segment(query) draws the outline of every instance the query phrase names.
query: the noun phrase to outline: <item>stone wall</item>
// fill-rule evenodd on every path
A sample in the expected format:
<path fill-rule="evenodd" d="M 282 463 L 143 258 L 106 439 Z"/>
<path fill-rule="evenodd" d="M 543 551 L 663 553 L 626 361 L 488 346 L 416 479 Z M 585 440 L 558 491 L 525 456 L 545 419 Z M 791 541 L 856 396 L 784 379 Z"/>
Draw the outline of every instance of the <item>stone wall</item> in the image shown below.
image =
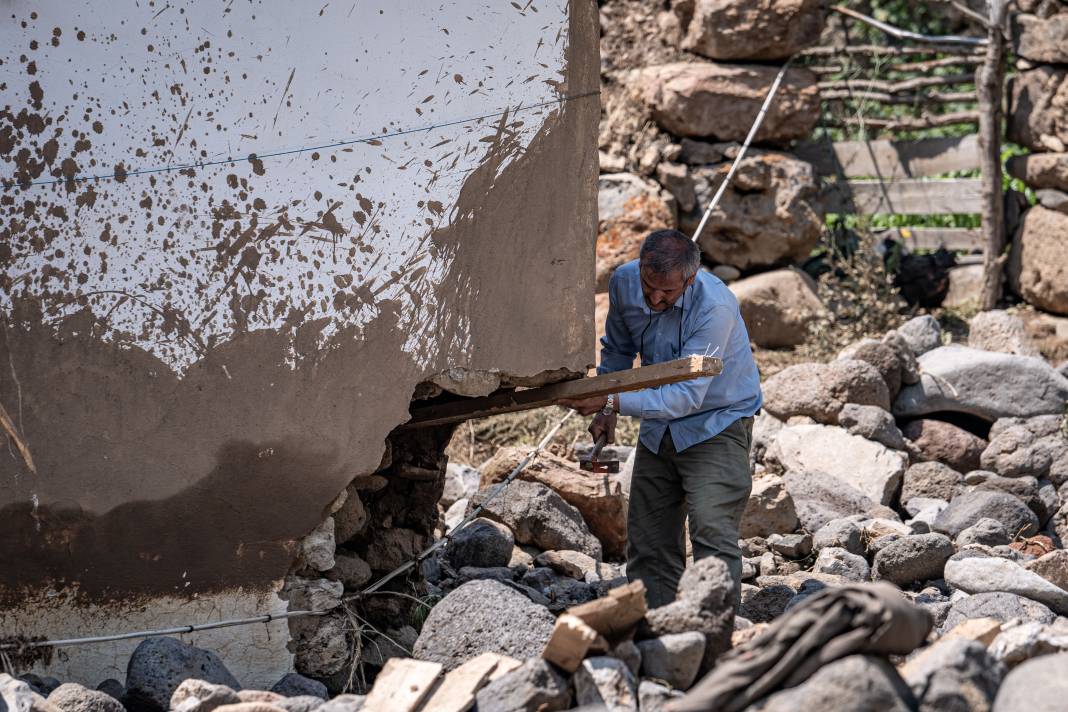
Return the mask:
<path fill-rule="evenodd" d="M 1012 39 L 1018 58 L 1017 71 L 1009 86 L 1008 138 L 1032 150 L 1031 155 L 1013 158 L 1008 165 L 1009 172 L 1035 189 L 1039 204 L 1027 211 L 1013 239 L 1008 271 L 1009 283 L 1019 296 L 1039 308 L 1059 315 L 1068 315 L 1068 254 L 1064 249 L 1068 241 L 1068 4 L 1054 0 L 1019 2 L 1020 13 L 1012 17 Z"/>
<path fill-rule="evenodd" d="M 594 226 L 597 32 L 592 2 L 532 9 L 454 1 L 430 8 L 419 2 L 301 3 L 115 3 L 77 10 L 66 3 L 14 1 L 0 30 L 0 78 L 6 106 L 0 112 L 0 364 L 0 416 L 9 442 L 0 469 L 0 631 L 51 638 L 161 627 L 309 606 L 337 606 L 327 617 L 239 628 L 191 638 L 219 652 L 245 685 L 268 684 L 292 666 L 335 683 L 352 654 L 356 621 L 395 621 L 407 615 L 406 599 L 380 595 L 343 614 L 339 597 L 413 553 L 434 531 L 448 431 L 390 435 L 407 418 L 410 401 L 444 391 L 470 396 L 584 373 L 588 363 Z M 119 672 L 136 640 L 56 652 L 49 673 L 92 685 Z"/>

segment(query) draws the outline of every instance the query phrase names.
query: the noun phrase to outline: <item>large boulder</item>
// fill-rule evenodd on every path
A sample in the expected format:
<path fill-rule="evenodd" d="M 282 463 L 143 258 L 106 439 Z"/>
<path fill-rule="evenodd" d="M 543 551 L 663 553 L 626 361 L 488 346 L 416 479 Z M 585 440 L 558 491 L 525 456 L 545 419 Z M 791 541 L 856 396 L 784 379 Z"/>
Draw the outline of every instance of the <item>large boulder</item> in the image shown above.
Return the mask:
<path fill-rule="evenodd" d="M 1020 57 L 1036 62 L 1059 64 L 1068 64 L 1068 10 L 1048 17 L 1041 17 L 1025 13 L 1012 13 L 1012 34 L 1014 50 Z"/>
<path fill-rule="evenodd" d="M 675 135 L 724 141 L 741 141 L 746 137 L 778 72 L 774 66 L 679 62 L 648 67 L 638 72 L 634 82 L 657 124 Z M 785 142 L 806 137 L 817 124 L 820 108 L 817 77 L 806 69 L 795 67 L 787 71 L 776 97 L 754 139 L 758 142 Z"/>
<path fill-rule="evenodd" d="M 1011 78 L 1009 87 L 1010 105 L 1008 114 L 1007 131 L 1009 140 L 1038 151 L 1065 152 L 1068 148 L 1068 111 L 1064 110 L 1068 102 L 1068 68 L 1043 65 L 1030 70 L 1021 72 Z"/>
<path fill-rule="evenodd" d="M 820 423 L 836 425 L 841 408 L 848 403 L 877 406 L 886 410 L 890 409 L 889 392 L 882 376 L 874 366 L 863 361 L 844 359 L 825 364 L 815 363 L 800 363 L 784 369 L 767 380 L 764 385 L 765 409 L 775 417 L 784 420 L 800 415 L 810 417 Z"/>
<path fill-rule="evenodd" d="M 543 452 L 521 472 L 518 479 L 545 485 L 558 494 L 565 502 L 578 510 L 589 529 L 601 543 L 606 557 L 624 557 L 626 544 L 626 518 L 628 499 L 622 476 L 616 475 L 591 477 L 569 462 L 550 453 Z M 531 447 L 506 447 L 499 450 L 482 468 L 482 487 L 487 488 L 503 480 L 531 451 Z"/>
<path fill-rule="evenodd" d="M 741 538 L 760 537 L 767 537 L 773 534 L 788 534 L 794 531 L 799 523 L 794 503 L 782 478 L 772 475 L 754 478 L 752 490 L 742 517 L 740 527 Z"/>
<path fill-rule="evenodd" d="M 1015 156 L 1007 162 L 1008 173 L 1021 180 L 1034 189 L 1052 189 L 1068 191 L 1068 152 L 1061 153 L 1034 153 L 1023 156 Z"/>
<path fill-rule="evenodd" d="M 751 341 L 762 348 L 776 348 L 794 346 L 804 343 L 807 338 L 809 325 L 825 311 L 822 303 L 817 294 L 815 282 L 807 274 L 797 269 L 791 268 L 767 272 L 733 282 L 730 287 L 736 298 Z"/>
<path fill-rule="evenodd" d="M 916 701 L 910 689 L 892 665 L 884 657 L 853 655 L 824 665 L 800 685 L 777 692 L 746 708 L 747 712 L 797 712 L 801 710 L 852 710 L 868 712 L 909 712 L 916 709 Z"/>
<path fill-rule="evenodd" d="M 1014 238 L 1007 268 L 1009 282 L 1014 291 L 1031 304 L 1041 309 L 1061 315 L 1068 315 L 1068 254 L 1064 249 L 1065 237 L 1068 233 L 1068 214 L 1048 209 L 1041 206 L 1035 206 L 1026 212 Z"/>
<path fill-rule="evenodd" d="M 823 228 L 823 216 L 817 200 L 818 186 L 813 166 L 789 154 L 766 151 L 753 151 L 742 160 L 735 175 L 709 219 L 699 239 L 699 245 L 707 258 L 715 263 L 745 270 L 782 265 L 806 259 L 817 243 Z M 709 203 L 730 169 L 730 163 L 694 167 L 691 172 L 697 197 L 694 209 L 680 215 L 680 229 L 692 234 L 698 226 Z"/>
<path fill-rule="evenodd" d="M 195 678 L 206 682 L 224 685 L 234 690 L 240 690 L 241 686 L 215 653 L 188 645 L 176 639 L 167 637 L 146 638 L 134 650 L 127 667 L 125 704 L 130 710 L 148 712 L 161 712 L 169 709 L 172 696 L 180 684 L 188 678 Z"/>
<path fill-rule="evenodd" d="M 988 445 L 987 441 L 960 427 L 944 421 L 931 419 L 919 419 L 908 423 L 902 428 L 903 435 L 914 445 L 914 453 L 920 461 L 930 461 L 942 463 L 961 473 L 965 473 L 979 468 L 981 455 Z"/>
<path fill-rule="evenodd" d="M 1046 655 L 1025 662 L 1013 669 L 1005 679 L 999 689 L 993 707 L 993 712 L 1015 712 L 1019 710 L 1030 712 L 1061 712 L 1068 697 L 1068 675 L 1063 674 L 1068 668 L 1068 652 L 1051 655 Z"/>
<path fill-rule="evenodd" d="M 1018 356 L 951 345 L 937 348 L 922 355 L 919 360 L 923 373 L 919 383 L 905 387 L 894 403 L 892 412 L 899 417 L 916 417 L 941 411 L 968 413 L 992 422 L 1003 417 L 1024 417 L 1062 413 L 1068 397 L 1068 380 L 1040 358 Z"/>
<path fill-rule="evenodd" d="M 963 621 L 975 618 L 992 618 L 1003 624 L 1014 619 L 1032 620 L 1044 623 L 1052 623 L 1057 616 L 1044 604 L 1013 593 L 1005 592 L 993 592 L 991 593 L 979 593 L 965 597 L 953 603 L 942 625 L 942 631 L 950 631 Z"/>
<path fill-rule="evenodd" d="M 681 44 L 682 48 L 716 60 L 774 60 L 787 58 L 818 41 L 824 25 L 824 11 L 820 0 L 759 0 L 743 3 L 732 0 L 696 0 L 689 2 L 673 2 L 672 7 L 683 33 Z"/>
<path fill-rule="evenodd" d="M 555 625 L 555 616 L 545 607 L 533 602 L 523 594 L 503 584 L 488 580 L 476 580 L 464 584 L 450 593 L 430 611 L 414 647 L 414 658 L 441 663 L 448 671 L 485 652 L 492 652 L 521 659 L 539 657 Z"/>
<path fill-rule="evenodd" d="M 516 543 L 535 545 L 543 550 L 566 549 L 580 551 L 600 560 L 602 551 L 600 542 L 590 531 L 578 509 L 567 503 L 555 491 L 542 484 L 517 479 L 507 488 L 487 503 L 482 511 L 485 517 L 502 523 L 513 531 Z M 472 501 L 472 505 L 479 505 L 486 501 L 493 487 L 481 489 Z"/>
<path fill-rule="evenodd" d="M 946 562 L 944 573 L 945 580 L 953 587 L 973 594 L 982 593 L 1005 592 L 1015 594 L 1046 605 L 1050 610 L 1061 615 L 1068 615 L 1068 592 L 1051 583 L 1039 575 L 1010 560 L 992 556 L 962 556 Z"/>
<path fill-rule="evenodd" d="M 904 473 L 908 465 L 908 458 L 904 453 L 892 450 L 878 443 L 853 435 L 838 427 L 819 425 L 798 425 L 783 428 L 766 456 L 767 464 L 786 472 L 804 472 L 833 479 L 852 487 L 878 504 L 889 505 L 900 489 Z"/>
<path fill-rule="evenodd" d="M 963 492 L 952 499 L 948 507 L 940 513 L 933 524 L 932 528 L 953 538 L 982 519 L 989 518 L 1003 523 L 1010 534 L 1028 536 L 1035 534 L 1039 528 L 1038 518 L 1030 508 L 1016 497 L 1005 492 L 993 490 L 970 489 Z"/>
<path fill-rule="evenodd" d="M 833 520 L 854 515 L 864 514 L 876 508 L 878 504 L 855 488 L 838 480 L 827 477 L 821 474 L 796 471 L 786 473 L 783 478 L 789 493 L 794 501 L 799 520 L 804 529 L 814 532 Z"/>
<path fill-rule="evenodd" d="M 598 180 L 598 235 L 596 245 L 596 288 L 599 293 L 607 291 L 609 279 L 617 267 L 638 257 L 642 241 L 651 231 L 676 227 L 675 208 L 672 200 L 656 183 L 630 173 L 603 174 Z"/>

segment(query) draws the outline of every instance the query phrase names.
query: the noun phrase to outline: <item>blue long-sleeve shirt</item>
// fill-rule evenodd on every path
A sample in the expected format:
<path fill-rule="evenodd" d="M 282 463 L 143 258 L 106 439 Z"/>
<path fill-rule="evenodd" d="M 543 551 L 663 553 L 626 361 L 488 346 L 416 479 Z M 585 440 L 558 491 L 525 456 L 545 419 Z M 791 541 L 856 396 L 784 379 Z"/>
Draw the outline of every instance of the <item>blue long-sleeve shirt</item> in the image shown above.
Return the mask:
<path fill-rule="evenodd" d="M 672 308 L 660 313 L 651 310 L 645 302 L 640 281 L 638 259 L 617 268 L 609 283 L 610 305 L 601 346 L 600 374 L 631 368 L 635 357 L 641 351 L 642 366 L 696 354 L 721 357 L 725 366 L 719 376 L 692 380 L 618 394 L 620 414 L 642 418 L 639 440 L 652 452 L 657 453 L 665 431 L 669 428 L 676 451 L 680 451 L 717 435 L 739 418 L 756 415 L 763 402 L 758 373 L 736 298 L 721 280 L 706 271 L 699 271 L 694 282 Z"/>

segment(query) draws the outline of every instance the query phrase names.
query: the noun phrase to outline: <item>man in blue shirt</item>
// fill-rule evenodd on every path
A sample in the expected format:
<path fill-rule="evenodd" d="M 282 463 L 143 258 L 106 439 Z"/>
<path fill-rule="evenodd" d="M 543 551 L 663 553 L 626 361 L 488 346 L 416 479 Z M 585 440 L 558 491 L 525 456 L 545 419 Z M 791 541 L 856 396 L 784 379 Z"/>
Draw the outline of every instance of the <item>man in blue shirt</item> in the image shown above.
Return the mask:
<path fill-rule="evenodd" d="M 637 354 L 643 366 L 696 354 L 721 357 L 725 366 L 721 375 L 609 396 L 562 402 L 585 415 L 596 414 L 589 430 L 596 440 L 604 432 L 612 443 L 618 413 L 642 419 L 632 478 L 628 520 L 627 577 L 644 581 L 651 608 L 672 602 L 685 564 L 684 519 L 689 518 L 689 534 L 695 559 L 716 555 L 728 565 L 740 593 L 741 559 L 738 543 L 739 525 L 752 485 L 749 457 L 753 417 L 762 405 L 759 375 L 735 297 L 720 279 L 700 269 L 700 250 L 686 235 L 674 230 L 660 230 L 647 235 L 638 259 L 617 268 L 609 283 L 610 303 L 602 345 L 599 374 L 631 368 Z"/>

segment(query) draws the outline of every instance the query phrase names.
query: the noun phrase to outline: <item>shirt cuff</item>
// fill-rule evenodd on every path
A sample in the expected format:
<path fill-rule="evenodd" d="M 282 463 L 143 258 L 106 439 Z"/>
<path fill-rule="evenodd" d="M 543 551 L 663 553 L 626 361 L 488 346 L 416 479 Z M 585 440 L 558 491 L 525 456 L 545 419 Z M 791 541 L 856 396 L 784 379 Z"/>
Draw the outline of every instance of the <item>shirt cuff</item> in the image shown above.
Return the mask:
<path fill-rule="evenodd" d="M 631 392 L 624 392 L 618 394 L 619 413 L 624 416 L 637 417 L 641 417 L 642 410 L 641 403 L 641 391 L 633 391 Z"/>

